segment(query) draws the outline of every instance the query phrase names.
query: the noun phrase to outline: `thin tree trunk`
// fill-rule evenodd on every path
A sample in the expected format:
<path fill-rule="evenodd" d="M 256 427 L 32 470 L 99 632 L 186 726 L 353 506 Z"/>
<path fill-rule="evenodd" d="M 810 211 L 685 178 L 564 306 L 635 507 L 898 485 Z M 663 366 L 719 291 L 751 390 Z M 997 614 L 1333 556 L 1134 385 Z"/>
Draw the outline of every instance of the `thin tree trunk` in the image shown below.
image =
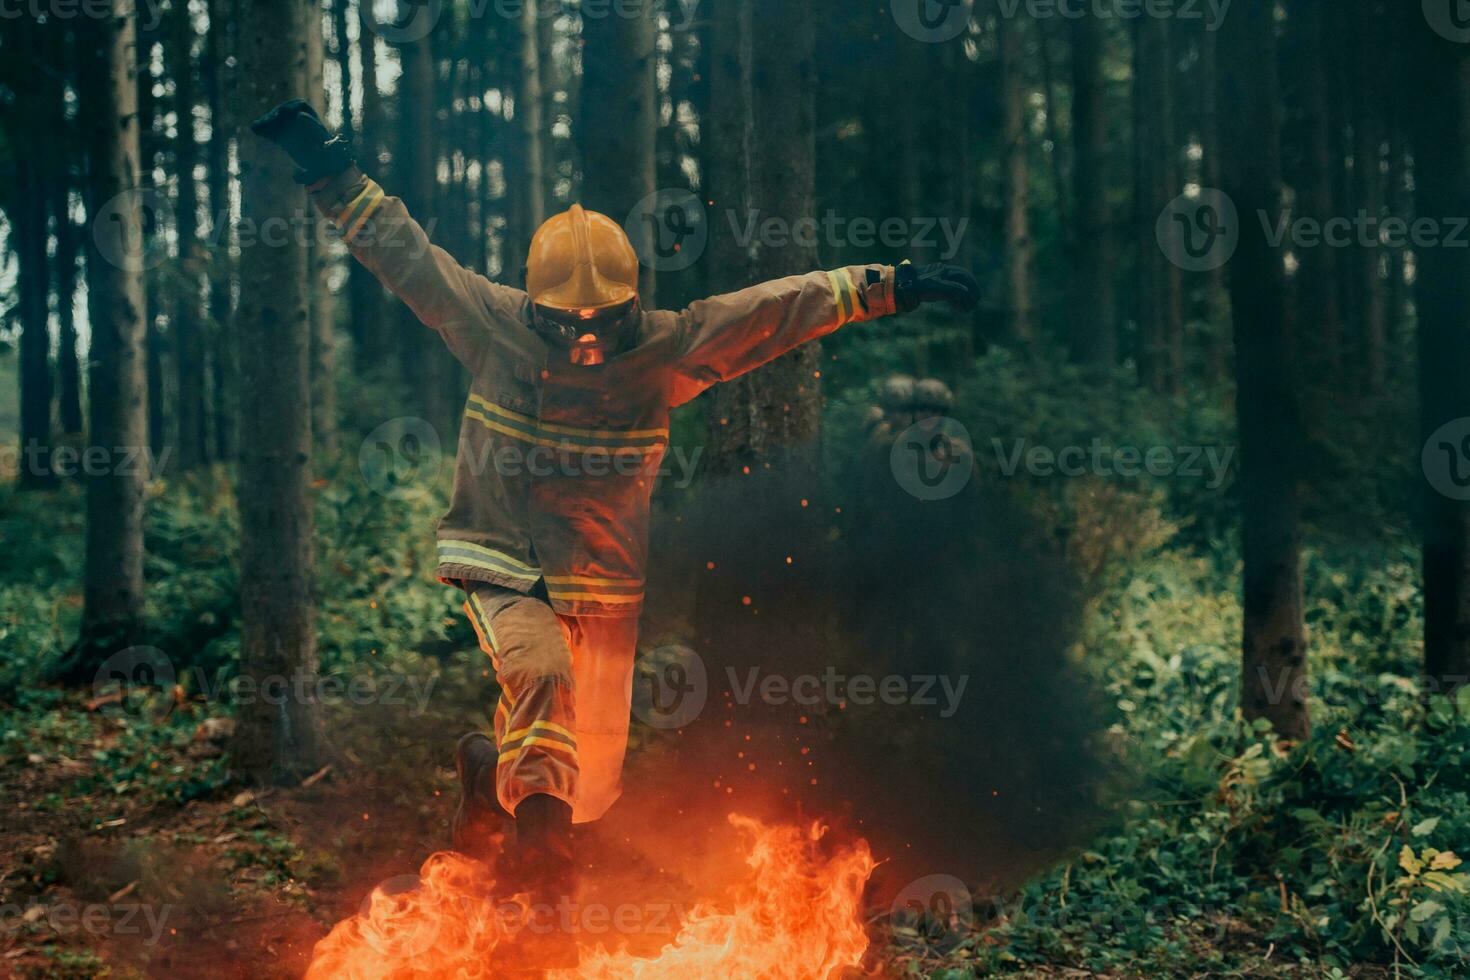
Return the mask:
<path fill-rule="evenodd" d="M 202 243 L 198 240 L 198 185 L 194 176 L 199 156 L 194 130 L 194 110 L 197 97 L 192 46 L 194 32 L 186 4 L 180 3 L 173 13 L 170 72 L 174 80 L 176 124 L 175 165 L 178 180 L 176 222 L 178 245 L 178 276 L 170 328 L 175 373 L 177 445 L 174 461 L 180 471 L 195 469 L 207 462 L 204 329 L 202 278 L 204 260 Z"/>
<path fill-rule="evenodd" d="M 71 435 L 80 435 L 83 431 L 80 365 L 74 307 L 76 293 L 80 231 L 72 220 L 70 208 L 70 188 L 66 180 L 58 179 L 54 188 L 53 212 L 55 223 L 56 245 L 54 277 L 59 329 L 58 371 L 61 432 Z"/>
<path fill-rule="evenodd" d="M 21 332 L 19 348 L 20 432 L 22 455 L 18 485 L 22 489 L 37 489 L 53 485 L 51 420 L 54 384 L 51 375 L 48 298 L 50 281 L 48 255 L 47 203 L 48 195 L 46 173 L 49 168 L 47 159 L 23 154 L 17 161 L 18 180 L 11 210 L 14 234 L 13 244 L 18 260 L 18 285 Z"/>
<path fill-rule="evenodd" d="M 349 262 L 349 282 L 356 360 L 359 371 L 367 375 L 382 374 L 390 360 L 393 347 L 386 297 L 379 283 L 360 262 Z M 391 183 L 382 168 L 380 147 L 387 136 L 387 118 L 378 81 L 377 38 L 369 26 L 362 5 L 370 0 L 358 0 L 358 30 L 362 85 L 362 126 L 359 138 L 359 155 L 364 166 L 381 184 Z"/>
<path fill-rule="evenodd" d="M 336 457 L 338 450 L 335 333 L 335 298 L 330 287 L 331 259 L 326 237 L 318 231 L 308 239 L 308 298 L 311 329 L 310 356 L 310 377 L 313 439 L 317 450 L 330 460 Z M 312 6 L 305 26 L 307 50 L 307 101 L 326 109 L 325 73 L 324 19 L 320 10 Z M 314 220 L 312 227 L 317 230 L 322 226 Z"/>
<path fill-rule="evenodd" d="M 1058 223 L 1068 236 L 1074 229 L 1071 213 L 1073 207 L 1069 197 L 1071 185 L 1067 177 L 1069 169 L 1066 164 L 1067 145 L 1062 135 L 1059 101 L 1057 97 L 1057 61 L 1054 57 L 1055 38 L 1052 18 L 1044 17 L 1037 20 L 1039 61 L 1042 68 L 1046 118 L 1046 137 L 1051 146 L 1048 153 L 1055 196 L 1055 205 Z"/>
<path fill-rule="evenodd" d="M 1073 331 L 1073 347 L 1080 361 L 1109 368 L 1118 362 L 1118 345 L 1113 274 L 1115 263 L 1111 210 L 1108 199 L 1109 144 L 1105 100 L 1105 80 L 1102 63 L 1104 44 L 1103 23 L 1091 15 L 1073 21 L 1073 85 L 1074 193 L 1078 223 L 1080 268 L 1078 291 L 1079 298 Z"/>
<path fill-rule="evenodd" d="M 234 97 L 233 74 L 226 62 L 235 38 L 235 0 L 209 0 L 210 28 L 206 37 L 208 92 L 211 137 L 207 149 L 208 189 L 211 216 L 211 265 L 209 307 L 209 333 L 213 451 L 216 461 L 227 462 L 236 459 L 236 350 L 231 287 L 236 267 L 231 253 L 230 148 L 234 128 L 233 117 Z"/>
<path fill-rule="evenodd" d="M 1301 10 L 1301 57 L 1298 63 L 1302 87 L 1302 138 L 1305 167 L 1304 184 L 1297 195 L 1307 216 L 1323 223 L 1339 213 L 1334 200 L 1335 178 L 1340 161 L 1334 161 L 1325 46 L 1336 43 L 1332 32 L 1337 20 L 1322 5 L 1305 5 Z M 1313 359 L 1323 378 L 1335 378 L 1342 365 L 1342 336 L 1338 289 L 1337 249 L 1324 244 L 1300 250 L 1302 293 L 1301 314 L 1314 322 L 1307 334 L 1317 339 L 1303 353 Z"/>
<path fill-rule="evenodd" d="M 544 216 L 556 211 L 556 184 L 559 174 L 553 125 L 557 116 L 556 103 L 559 76 L 554 54 L 556 38 L 555 18 L 542 9 L 536 15 L 536 29 L 538 84 L 541 94 L 540 121 L 537 134 L 542 178 L 541 198 Z"/>
<path fill-rule="evenodd" d="M 1174 103 L 1175 76 L 1170 23 L 1167 19 L 1144 17 L 1135 24 L 1135 94 L 1137 174 L 1136 231 L 1139 262 L 1138 303 L 1139 346 L 1138 363 L 1140 382 L 1153 391 L 1163 393 L 1179 390 L 1183 366 L 1183 294 L 1181 270 L 1168 259 L 1157 244 L 1154 229 L 1158 217 L 1180 190 L 1179 146 L 1176 133 Z"/>
<path fill-rule="evenodd" d="M 1241 221 L 1240 241 L 1230 267 L 1237 364 L 1237 410 L 1241 448 L 1241 479 L 1244 615 L 1241 706 L 1246 719 L 1266 718 L 1282 736 L 1298 739 L 1307 736 L 1310 724 L 1305 687 L 1307 672 L 1301 571 L 1298 491 L 1294 468 L 1299 457 L 1300 431 L 1298 402 L 1285 336 L 1287 295 L 1283 260 L 1258 221 Z M 1242 215 L 1266 214 L 1274 223 L 1282 211 L 1281 126 L 1278 109 L 1274 0 L 1239 0 L 1221 29 L 1222 104 L 1231 106 L 1237 120 L 1225 147 L 1224 187 Z"/>
<path fill-rule="evenodd" d="M 1429 693 L 1449 691 L 1470 680 L 1470 429 L 1465 420 L 1470 417 L 1470 273 L 1470 252 L 1447 244 L 1417 250 L 1418 357 L 1421 435 L 1425 470 L 1423 544 L 1425 679 Z M 1403 96 L 1412 115 L 1418 214 L 1434 219 L 1470 214 L 1470 75 L 1463 47 L 1440 37 L 1418 19 L 1413 29 L 1416 62 Z"/>
<path fill-rule="evenodd" d="M 1199 129 L 1202 154 L 1202 177 L 1206 188 L 1219 189 L 1221 181 L 1221 137 L 1218 68 L 1218 30 L 1205 26 L 1199 31 L 1199 75 L 1201 114 Z M 1205 313 L 1207 324 L 1205 367 L 1207 378 L 1221 382 L 1229 375 L 1230 335 L 1230 307 L 1224 264 L 1205 272 Z"/>
<path fill-rule="evenodd" d="M 269 244 L 264 238 L 242 253 L 239 315 L 241 387 L 251 395 L 240 414 L 240 479 L 242 631 L 240 672 L 263 691 L 266 683 L 289 683 L 286 698 L 255 697 L 241 706 L 232 758 L 242 770 L 260 780 L 286 780 L 317 767 L 326 750 L 319 706 L 314 697 L 317 661 L 312 576 L 312 515 L 308 495 L 311 466 L 311 439 L 308 358 L 310 339 L 306 250 L 295 240 Z M 310 0 L 244 0 L 239 50 L 243 108 L 259 111 L 307 93 L 307 18 L 318 14 Z M 307 206 L 301 189 L 292 181 L 293 164 L 279 149 L 252 135 L 242 135 L 241 164 L 244 218 L 258 222 L 294 215 Z"/>
<path fill-rule="evenodd" d="M 1383 114 L 1383 81 L 1378 70 L 1382 57 L 1383 16 L 1374 0 L 1353 0 L 1355 50 L 1353 73 L 1355 96 L 1353 170 L 1358 210 L 1367 214 L 1375 234 L 1379 226 L 1385 199 L 1382 168 Z M 1359 244 L 1352 253 L 1359 300 L 1361 369 L 1369 391 L 1382 394 L 1386 383 L 1386 301 L 1382 270 L 1383 248 L 1376 242 L 1368 245 Z"/>
<path fill-rule="evenodd" d="M 1022 60 L 1022 21 L 1019 15 L 1011 18 L 998 17 L 1001 83 L 1002 147 L 1002 169 L 1004 177 L 1004 271 L 1005 301 L 1010 337 L 1023 344 L 1031 344 L 1035 338 L 1032 271 L 1035 254 L 1028 211 L 1029 151 L 1026 127 L 1026 91 Z"/>
<path fill-rule="evenodd" d="M 78 93 L 89 161 L 86 191 L 88 217 L 94 225 L 104 221 L 110 247 L 104 256 L 95 235 L 88 236 L 87 279 L 90 328 L 89 443 L 116 452 L 136 452 L 147 446 L 144 332 L 145 299 L 140 266 L 124 259 L 143 255 L 141 206 L 136 192 L 140 166 L 135 34 L 136 12 L 132 0 L 116 0 L 108 17 L 77 21 L 80 48 Z M 143 542 L 143 502 L 147 468 L 118 464 L 87 474 L 86 550 L 81 638 L 62 674 L 72 680 L 88 680 L 105 655 L 130 644 L 140 631 L 144 611 Z"/>
<path fill-rule="evenodd" d="M 624 15 L 605 10 L 596 15 L 584 14 L 583 91 L 579 137 L 583 160 L 582 198 L 587 207 L 623 223 L 636 204 L 656 191 L 656 137 L 658 124 L 656 71 L 657 5 L 654 0 L 631 0 Z M 654 228 L 640 221 L 628 230 L 639 255 L 652 255 Z M 654 269 L 644 264 L 640 280 L 640 302 L 650 310 L 656 303 Z M 799 93 L 784 93 L 800 101 L 804 96 Z"/>
<path fill-rule="evenodd" d="M 438 224 L 433 212 L 435 193 L 434 114 L 435 42 L 433 33 L 398 47 L 402 70 L 398 85 L 399 127 L 392 182 L 408 207 L 432 233 Z M 443 345 L 433 331 L 425 330 L 409 308 L 401 303 L 394 306 L 401 376 L 420 412 L 443 432 L 452 422 L 452 403 L 449 395 Z"/>
<path fill-rule="evenodd" d="M 708 118 L 704 120 L 705 182 L 702 195 L 710 209 L 708 256 L 710 287 L 721 293 L 753 284 L 755 274 L 750 250 L 740 242 L 731 228 L 740 226 L 752 209 L 753 95 L 750 84 L 753 49 L 750 0 L 726 0 L 712 7 L 707 35 L 710 48 L 710 104 Z"/>

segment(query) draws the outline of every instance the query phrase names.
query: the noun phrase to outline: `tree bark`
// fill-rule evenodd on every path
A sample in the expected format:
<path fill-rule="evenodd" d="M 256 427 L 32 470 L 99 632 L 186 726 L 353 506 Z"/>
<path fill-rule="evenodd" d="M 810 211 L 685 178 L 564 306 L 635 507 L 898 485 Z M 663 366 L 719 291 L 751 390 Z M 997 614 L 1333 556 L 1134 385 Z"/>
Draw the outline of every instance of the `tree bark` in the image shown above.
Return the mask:
<path fill-rule="evenodd" d="M 1332 32 L 1335 22 L 1324 5 L 1304 5 L 1296 15 L 1301 18 L 1298 68 L 1300 72 L 1304 174 L 1297 196 L 1306 215 L 1322 223 L 1340 213 L 1334 194 L 1336 175 L 1341 163 L 1333 157 L 1326 46 L 1336 43 Z M 1315 328 L 1306 334 L 1315 338 L 1303 354 L 1313 359 L 1324 377 L 1335 377 L 1342 366 L 1342 339 L 1337 250 L 1324 244 L 1301 250 L 1301 316 L 1312 320 Z"/>
<path fill-rule="evenodd" d="M 61 432 L 71 435 L 81 435 L 84 426 L 82 410 L 80 361 L 74 309 L 78 269 L 78 253 L 81 237 L 71 215 L 69 181 L 58 178 L 54 190 L 53 211 L 56 239 L 54 278 L 59 330 L 58 371 Z"/>
<path fill-rule="evenodd" d="M 1175 77 L 1171 25 L 1166 18 L 1144 17 L 1135 24 L 1135 109 L 1137 246 L 1139 251 L 1138 312 L 1139 343 L 1138 364 L 1140 382 L 1155 393 L 1177 392 L 1183 374 L 1183 299 L 1182 274 L 1158 246 L 1154 229 L 1158 217 L 1181 190 L 1179 154 L 1174 105 Z"/>
<path fill-rule="evenodd" d="M 237 362 L 231 287 L 236 267 L 230 250 L 231 202 L 230 146 L 234 132 L 233 114 L 235 92 L 232 72 L 226 62 L 236 36 L 235 13 L 238 8 L 234 0 L 209 0 L 210 27 L 206 37 L 208 102 L 210 117 L 210 138 L 207 149 L 208 189 L 211 218 L 209 321 L 210 407 L 213 429 L 213 454 L 216 461 L 229 462 L 236 458 L 236 434 L 235 429 Z"/>
<path fill-rule="evenodd" d="M 657 3 L 653 0 L 630 0 L 623 14 L 608 8 L 595 15 L 584 12 L 583 90 L 579 137 L 583 161 L 582 199 L 587 207 L 623 224 L 635 205 L 656 191 L 656 138 L 658 126 L 656 72 Z M 653 309 L 656 302 L 654 269 L 644 264 L 640 278 L 640 301 L 645 309 Z M 654 228 L 640 222 L 628 230 L 640 255 L 652 254 Z"/>
<path fill-rule="evenodd" d="M 1118 347 L 1113 273 L 1115 264 L 1112 219 L 1108 196 L 1109 145 L 1105 99 L 1105 77 L 1103 73 L 1104 34 L 1102 22 L 1090 15 L 1073 21 L 1073 85 L 1074 193 L 1079 235 L 1078 248 L 1080 263 L 1077 315 L 1073 330 L 1073 349 L 1081 362 L 1110 368 L 1117 363 Z"/>
<path fill-rule="evenodd" d="M 349 284 L 355 359 L 359 372 L 368 376 L 380 375 L 391 361 L 393 346 L 386 298 L 382 287 L 361 263 L 352 260 L 349 264 Z M 368 24 L 361 4 L 369 0 L 358 0 L 358 39 L 362 88 L 362 124 L 358 144 L 359 155 L 364 167 L 384 186 L 392 183 L 382 167 L 380 147 L 387 134 L 387 118 L 378 81 L 377 39 Z"/>
<path fill-rule="evenodd" d="M 781 25 L 751 45 L 749 83 L 740 87 L 753 98 L 745 123 L 753 128 L 739 140 L 742 147 L 759 147 L 750 157 L 749 208 L 761 218 L 776 217 L 790 223 L 815 214 L 815 95 L 814 36 L 810 12 L 793 10 L 774 0 L 750 0 L 750 25 Z M 733 472 L 748 464 L 815 468 L 820 427 L 820 345 L 814 341 L 748 374 L 714 389 L 707 463 L 713 472 Z M 749 271 L 756 282 L 812 271 L 819 263 L 815 245 L 803 245 L 794 238 L 781 247 L 756 244 Z"/>
<path fill-rule="evenodd" d="M 1002 147 L 1002 167 L 1004 182 L 1004 267 L 1005 300 L 1009 336 L 1024 345 L 1035 341 L 1032 270 L 1035 254 L 1028 211 L 1029 151 L 1026 127 L 1026 88 L 1022 62 L 1023 22 L 1018 11 L 1017 17 L 998 17 L 1001 83 Z"/>
<path fill-rule="evenodd" d="M 286 680 L 290 693 L 283 699 L 254 698 L 241 706 L 233 752 L 235 763 L 257 779 L 287 780 L 315 768 L 326 753 L 319 706 L 314 697 L 317 660 L 312 575 L 312 515 L 308 495 L 311 449 L 308 355 L 310 339 L 306 251 L 296 240 L 270 244 L 264 237 L 242 253 L 239 315 L 241 387 L 251 395 L 240 414 L 240 479 L 242 630 L 240 672 L 260 689 L 274 678 Z M 242 104 L 248 114 L 307 94 L 307 18 L 318 13 L 311 0 L 244 0 L 240 44 Z M 301 189 L 292 181 L 293 164 L 281 151 L 255 136 L 241 134 L 242 216 L 257 223 L 299 214 L 307 206 Z"/>
<path fill-rule="evenodd" d="M 1421 435 L 1427 480 L 1423 492 L 1424 672 L 1427 692 L 1445 692 L 1464 685 L 1470 675 L 1470 489 L 1470 435 L 1465 421 L 1470 414 L 1470 252 L 1447 244 L 1417 249 L 1418 361 Z M 1412 30 L 1416 63 L 1402 95 L 1412 116 L 1418 215 L 1438 220 L 1470 214 L 1470 72 L 1462 47 L 1436 34 L 1419 18 Z"/>
<path fill-rule="evenodd" d="M 204 267 L 203 245 L 198 236 L 199 195 L 195 175 L 199 154 L 194 131 L 194 112 L 198 89 L 192 48 L 194 33 L 187 5 L 180 2 L 172 13 L 169 71 L 174 81 L 176 125 L 175 164 L 177 179 L 176 231 L 178 242 L 178 276 L 170 327 L 175 375 L 177 449 L 172 460 L 180 471 L 193 470 L 207 462 L 204 324 L 202 274 Z"/>
<path fill-rule="evenodd" d="M 1241 448 L 1241 479 L 1244 616 L 1241 707 L 1246 719 L 1265 718 L 1284 737 L 1298 739 L 1307 736 L 1310 724 L 1305 688 L 1307 669 L 1301 572 L 1298 489 L 1294 468 L 1299 457 L 1300 427 L 1297 395 L 1285 339 L 1287 295 L 1283 258 L 1257 220 L 1242 220 L 1239 245 L 1229 267 L 1236 350 L 1237 410 Z M 1236 114 L 1234 131 L 1225 144 L 1224 187 L 1242 216 L 1266 214 L 1274 225 L 1282 210 L 1281 127 L 1278 109 L 1274 0 L 1239 0 L 1221 29 L 1221 102 Z"/>
<path fill-rule="evenodd" d="M 132 0 L 115 0 L 109 17 L 77 21 L 80 48 L 78 93 L 88 155 L 87 210 L 92 224 L 104 220 L 116 249 L 103 256 L 94 236 L 88 236 L 87 279 L 90 330 L 89 442 L 114 454 L 135 453 L 148 445 L 144 333 L 145 299 L 140 266 L 116 258 L 143 256 L 141 208 L 135 191 L 141 170 L 136 65 L 136 10 Z M 91 673 L 106 655 L 130 644 L 138 634 L 144 615 L 143 510 L 146 469 L 114 457 L 114 465 L 87 475 L 84 605 L 80 640 L 66 672 L 72 680 L 91 679 Z"/>
<path fill-rule="evenodd" d="M 703 120 L 705 163 L 703 196 L 710 211 L 708 247 L 709 287 L 720 293 L 752 284 L 755 274 L 752 256 L 733 232 L 730 217 L 735 215 L 737 228 L 751 210 L 752 142 L 754 137 L 753 96 L 750 86 L 753 50 L 750 0 L 725 0 L 712 6 L 708 31 L 710 76 L 708 116 Z"/>
<path fill-rule="evenodd" d="M 21 327 L 19 354 L 21 464 L 17 486 L 26 490 L 50 487 L 55 481 L 51 459 L 52 441 L 51 420 L 54 384 L 51 373 L 48 300 L 50 279 L 48 255 L 47 159 L 21 153 L 16 163 L 18 178 L 10 208 L 14 236 L 13 247 L 18 257 L 18 287 Z"/>
<path fill-rule="evenodd" d="M 1354 101 L 1353 181 L 1358 210 L 1368 216 L 1376 235 L 1385 202 L 1383 171 L 1383 79 L 1378 69 L 1383 57 L 1382 46 L 1383 15 L 1374 0 L 1353 0 L 1353 36 L 1356 43 L 1352 69 Z M 1387 373 L 1386 304 L 1383 265 L 1384 250 L 1380 242 L 1354 247 L 1352 256 L 1361 334 L 1358 339 L 1362 375 L 1369 391 L 1379 395 L 1385 390 Z"/>
<path fill-rule="evenodd" d="M 338 450 L 335 334 L 336 306 L 330 284 L 331 258 L 327 239 L 321 229 L 323 219 L 313 218 L 310 226 L 315 230 L 308 241 L 308 296 L 311 337 L 309 357 L 313 440 L 316 448 L 328 460 L 335 458 Z M 307 101 L 326 110 L 325 70 L 324 19 L 320 11 L 312 8 L 305 24 L 307 51 Z"/>

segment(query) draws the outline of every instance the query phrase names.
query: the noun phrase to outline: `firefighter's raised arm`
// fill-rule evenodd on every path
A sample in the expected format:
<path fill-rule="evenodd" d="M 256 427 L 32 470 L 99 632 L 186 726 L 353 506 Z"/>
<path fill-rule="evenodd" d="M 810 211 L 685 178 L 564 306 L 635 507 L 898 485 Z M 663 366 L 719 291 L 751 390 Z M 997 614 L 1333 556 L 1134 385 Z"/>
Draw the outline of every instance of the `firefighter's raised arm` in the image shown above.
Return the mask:
<path fill-rule="evenodd" d="M 963 310 L 974 310 L 980 290 L 973 276 L 957 266 L 933 265 L 917 268 L 906 263 L 896 268 L 882 265 L 853 266 L 770 281 L 743 290 L 695 302 L 681 313 L 679 356 L 681 373 L 690 383 L 677 393 L 676 403 L 687 401 L 709 386 L 742 375 L 795 348 L 850 323 L 862 322 L 899 312 L 907 312 L 928 301 L 943 300 Z"/>
<path fill-rule="evenodd" d="M 430 242 L 425 230 L 409 215 L 401 199 L 385 195 L 381 187 L 357 168 L 348 141 L 330 133 L 310 105 L 300 100 L 290 100 L 253 122 L 251 131 L 279 145 L 299 167 L 295 180 L 307 186 L 317 209 L 338 227 L 350 251 L 382 284 L 402 300 L 424 324 L 440 333 L 458 358 L 474 371 L 489 347 L 485 324 L 488 319 L 520 320 L 526 313 L 526 293 L 497 284 L 460 265 L 451 255 Z"/>

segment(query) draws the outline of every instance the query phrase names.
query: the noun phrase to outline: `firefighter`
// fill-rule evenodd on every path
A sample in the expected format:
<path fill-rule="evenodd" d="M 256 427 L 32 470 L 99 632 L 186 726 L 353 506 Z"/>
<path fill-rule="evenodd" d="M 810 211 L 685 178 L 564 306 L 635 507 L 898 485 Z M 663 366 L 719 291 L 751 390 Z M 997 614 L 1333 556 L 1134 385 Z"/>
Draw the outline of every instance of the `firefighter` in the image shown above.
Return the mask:
<path fill-rule="evenodd" d="M 471 855 L 484 854 L 497 809 L 515 818 L 513 865 L 528 889 L 566 895 L 573 875 L 572 825 L 598 820 L 618 797 L 629 718 L 638 615 L 643 601 L 650 495 L 668 440 L 669 409 L 843 325 L 871 320 L 939 299 L 972 310 L 979 290 L 971 274 L 950 266 L 851 266 L 782 279 L 694 303 L 682 311 L 644 311 L 638 297 L 639 260 L 618 223 L 576 205 L 544 222 L 529 244 L 525 290 L 489 282 L 432 244 L 401 203 L 358 169 L 347 140 L 331 134 L 308 104 L 293 99 L 256 120 L 251 129 L 289 153 L 318 210 L 335 223 L 353 256 L 440 336 L 473 376 L 460 435 L 451 506 L 438 527 L 438 576 L 464 591 L 466 613 L 502 687 L 491 736 L 470 732 L 459 741 L 456 761 L 463 794 L 454 821 L 454 847 Z"/>

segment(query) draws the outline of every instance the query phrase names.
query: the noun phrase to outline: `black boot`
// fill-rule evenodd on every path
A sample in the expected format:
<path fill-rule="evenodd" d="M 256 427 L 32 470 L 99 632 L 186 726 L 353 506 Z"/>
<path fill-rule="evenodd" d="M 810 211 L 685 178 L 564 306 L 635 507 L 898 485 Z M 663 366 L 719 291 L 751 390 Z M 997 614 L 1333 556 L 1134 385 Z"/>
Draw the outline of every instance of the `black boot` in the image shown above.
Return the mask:
<path fill-rule="evenodd" d="M 470 732 L 459 740 L 456 751 L 456 768 L 460 782 L 461 794 L 452 827 L 452 844 L 454 850 L 481 861 L 491 855 L 491 834 L 508 817 L 499 805 L 495 791 L 495 777 L 498 754 L 493 741 L 482 732 Z"/>
<path fill-rule="evenodd" d="M 514 888 L 528 894 L 530 908 L 517 941 L 517 958 L 540 969 L 567 969 L 577 966 L 576 936 L 578 911 L 574 903 L 576 865 L 573 856 L 571 807 L 560 799 L 544 794 L 533 794 L 520 801 L 515 814 L 517 841 L 514 857 Z"/>

